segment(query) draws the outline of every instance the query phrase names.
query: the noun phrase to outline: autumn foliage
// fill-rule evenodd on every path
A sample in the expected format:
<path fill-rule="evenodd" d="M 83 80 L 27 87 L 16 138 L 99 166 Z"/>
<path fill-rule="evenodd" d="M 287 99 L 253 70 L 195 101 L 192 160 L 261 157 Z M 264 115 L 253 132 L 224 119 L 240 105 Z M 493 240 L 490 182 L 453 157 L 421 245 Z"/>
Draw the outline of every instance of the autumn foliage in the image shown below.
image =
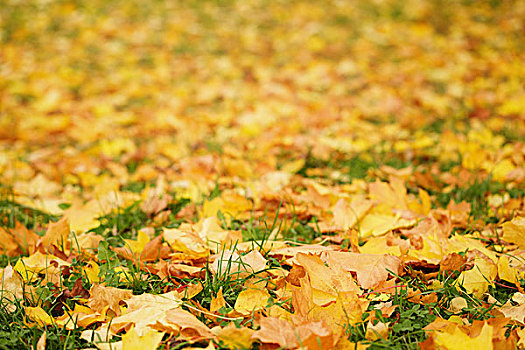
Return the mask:
<path fill-rule="evenodd" d="M 525 84 L 524 2 L 503 0 L 474 3 L 431 0 L 323 1 L 74 1 L 9 0 L 1 7 L 0 98 L 0 275 L 0 348 L 197 349 L 406 349 L 512 349 L 525 347 Z"/>

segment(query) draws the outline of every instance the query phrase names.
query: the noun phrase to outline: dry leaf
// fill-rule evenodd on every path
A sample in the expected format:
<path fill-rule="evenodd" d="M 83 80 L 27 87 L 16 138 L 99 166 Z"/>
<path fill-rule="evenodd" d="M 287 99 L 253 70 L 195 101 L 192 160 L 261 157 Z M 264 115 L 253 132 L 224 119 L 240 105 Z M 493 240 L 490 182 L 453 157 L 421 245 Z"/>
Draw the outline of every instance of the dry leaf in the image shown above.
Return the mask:
<path fill-rule="evenodd" d="M 401 262 L 399 258 L 388 255 L 374 255 L 345 252 L 324 252 L 320 257 L 330 266 L 340 265 L 345 271 L 353 271 L 357 273 L 357 280 L 362 288 L 368 289 L 373 288 L 381 282 L 386 281 L 390 273 L 389 271 L 397 274 L 400 272 Z"/>
<path fill-rule="evenodd" d="M 269 304 L 269 301 L 272 297 L 267 291 L 262 289 L 249 288 L 240 292 L 233 308 L 238 312 L 243 315 L 248 315 L 255 311 L 263 309 Z"/>
<path fill-rule="evenodd" d="M 120 302 L 127 299 L 131 298 L 133 295 L 131 290 L 120 289 L 113 287 L 107 287 L 101 284 L 93 284 L 89 292 L 90 296 L 87 302 L 88 307 L 94 311 L 102 314 L 106 310 L 111 310 L 113 314 L 117 316 L 121 314 Z"/>
<path fill-rule="evenodd" d="M 162 340 L 164 333 L 151 330 L 141 335 L 137 333 L 134 327 L 131 327 L 122 337 L 122 348 L 126 350 L 156 350 L 160 344 Z"/>
<path fill-rule="evenodd" d="M 251 329 L 246 327 L 242 327 L 238 328 L 232 322 L 225 327 L 221 328 L 219 327 L 213 330 L 219 340 L 222 341 L 225 346 L 231 349 L 250 349 L 254 341 L 253 337 L 252 337 L 255 331 Z"/>
<path fill-rule="evenodd" d="M 52 325 L 54 322 L 53 318 L 40 307 L 25 307 L 24 310 L 26 315 L 28 319 L 32 321 L 41 327 L 46 327 L 44 326 Z"/>
<path fill-rule="evenodd" d="M 519 249 L 525 249 L 525 217 L 518 216 L 511 221 L 503 224 L 503 235 L 502 237 L 505 241 L 516 244 L 521 248 Z"/>

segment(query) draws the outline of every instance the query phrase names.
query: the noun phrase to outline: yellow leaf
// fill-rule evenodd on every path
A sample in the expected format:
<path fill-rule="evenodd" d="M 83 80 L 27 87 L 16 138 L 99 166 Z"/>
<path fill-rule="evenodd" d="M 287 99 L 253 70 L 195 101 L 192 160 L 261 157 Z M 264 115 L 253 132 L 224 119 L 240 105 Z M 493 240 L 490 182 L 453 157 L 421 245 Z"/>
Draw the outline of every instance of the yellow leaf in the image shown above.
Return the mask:
<path fill-rule="evenodd" d="M 120 315 L 120 308 L 119 303 L 123 300 L 133 297 L 132 291 L 113 287 L 107 287 L 103 285 L 93 284 L 89 292 L 90 296 L 86 304 L 94 311 L 102 313 L 104 309 L 108 308 L 113 311 L 116 315 Z"/>
<path fill-rule="evenodd" d="M 516 168 L 512 162 L 508 159 L 504 159 L 495 165 L 495 166 L 492 170 L 492 176 L 495 181 L 505 182 L 504 181 L 508 179 L 506 179 L 506 175 L 512 171 Z"/>
<path fill-rule="evenodd" d="M 71 230 L 78 234 L 85 232 L 100 225 L 100 223 L 97 219 L 100 215 L 99 210 L 97 210 L 91 206 L 85 205 L 75 201 L 71 207 L 64 212 L 64 217 L 69 218 L 70 226 Z"/>
<path fill-rule="evenodd" d="M 130 350 L 156 350 L 162 340 L 164 333 L 156 331 L 152 329 L 147 330 L 140 336 L 133 326 L 127 333 L 122 336 L 122 341 L 123 349 Z"/>
<path fill-rule="evenodd" d="M 244 315 L 249 315 L 252 311 L 256 311 L 266 307 L 271 296 L 266 290 L 256 289 L 250 288 L 242 291 L 239 295 L 233 308 L 238 312 Z"/>
<path fill-rule="evenodd" d="M 461 272 L 461 273 L 456 282 L 462 285 L 468 293 L 470 293 L 479 298 L 488 290 L 488 286 L 492 284 L 497 274 L 497 268 L 496 264 L 489 260 L 480 258 L 475 258 L 474 267 L 470 270 Z"/>
<path fill-rule="evenodd" d="M 408 209 L 407 200 L 407 191 L 402 180 L 396 177 L 392 177 L 389 183 L 377 181 L 373 183 L 370 183 L 369 188 L 370 197 L 375 200 L 379 202 L 387 205 L 393 209 Z"/>
<path fill-rule="evenodd" d="M 244 197 L 232 191 L 227 192 L 223 192 L 221 196 L 216 197 L 210 201 L 206 201 L 203 206 L 202 213 L 202 217 L 207 217 L 216 216 L 219 209 L 225 216 L 232 216 L 237 218 L 240 214 L 251 209 L 252 205 L 250 201 Z"/>
<path fill-rule="evenodd" d="M 492 341 L 493 335 L 493 328 L 486 323 L 477 337 L 473 338 L 470 337 L 459 329 L 459 327 L 455 327 L 453 333 L 438 332 L 435 336 L 435 344 L 440 346 L 447 350 L 466 349 L 489 350 L 493 349 Z"/>
<path fill-rule="evenodd" d="M 99 266 L 96 262 L 92 261 L 89 261 L 85 267 L 83 267 L 83 271 L 86 276 L 91 283 L 99 283 L 103 280 L 99 277 L 100 270 Z"/>
<path fill-rule="evenodd" d="M 427 216 L 430 211 L 431 207 L 431 202 L 429 194 L 424 190 L 420 188 L 419 191 L 419 196 L 422 202 L 421 207 L 420 213 Z"/>
<path fill-rule="evenodd" d="M 336 204 L 333 212 L 334 218 L 334 222 L 339 228 L 343 230 L 347 230 L 355 225 L 364 215 L 372 206 L 372 202 L 367 200 L 362 199 L 355 199 L 352 203 L 348 203 L 345 199 L 340 199 Z"/>
<path fill-rule="evenodd" d="M 502 237 L 505 241 L 516 244 L 521 248 L 519 249 L 525 249 L 525 217 L 521 216 L 517 216 L 511 221 L 503 224 L 503 235 Z"/>
<path fill-rule="evenodd" d="M 258 272 L 266 269 L 267 261 L 258 250 L 253 250 L 244 256 L 240 256 L 236 252 L 229 250 L 224 250 L 219 255 L 219 256 L 210 266 L 211 271 L 215 274 L 221 275 L 228 274 L 239 274 L 244 275 Z"/>
<path fill-rule="evenodd" d="M 195 340 L 199 339 L 209 339 L 214 337 L 214 335 L 208 327 L 203 323 L 195 316 L 189 312 L 180 308 L 174 308 L 166 311 L 166 320 L 169 325 L 174 325 L 180 329 L 181 331 L 180 337 L 184 339 L 191 339 Z"/>
<path fill-rule="evenodd" d="M 211 303 L 210 306 L 210 310 L 211 312 L 215 312 L 222 308 L 226 306 L 226 302 L 223 296 L 222 287 L 221 287 L 216 297 L 212 297 Z"/>
<path fill-rule="evenodd" d="M 281 167 L 281 171 L 285 172 L 286 173 L 294 174 L 304 167 L 305 161 L 305 159 L 298 159 L 293 161 L 287 162 Z"/>
<path fill-rule="evenodd" d="M 63 217 L 62 219 L 55 223 L 51 222 L 48 227 L 46 234 L 42 237 L 39 243 L 43 248 L 46 252 L 52 245 L 59 247 L 68 247 L 68 238 L 70 231 L 69 225 L 69 221 L 67 217 Z"/>
<path fill-rule="evenodd" d="M 164 228 L 163 233 L 164 238 L 172 248 L 176 251 L 184 253 L 192 256 L 199 257 L 204 257 L 208 256 L 209 250 L 207 246 L 197 234 L 193 232 L 188 232 L 175 228 L 172 229 Z"/>
<path fill-rule="evenodd" d="M 44 273 L 49 276 L 60 274 L 60 268 L 63 266 L 70 266 L 70 263 L 50 254 L 44 254 L 37 252 L 29 257 L 25 257 L 18 260 L 13 269 L 18 272 L 25 283 L 33 280 L 37 276 L 35 274 Z"/>
<path fill-rule="evenodd" d="M 250 166 L 250 163 L 242 159 L 234 159 L 227 157 L 223 159 L 223 163 L 226 174 L 230 176 L 237 176 L 244 179 L 249 178 L 253 176 L 253 171 Z"/>
<path fill-rule="evenodd" d="M 509 259 L 506 255 L 502 255 L 499 259 L 498 264 L 498 275 L 500 279 L 513 283 L 517 283 L 517 276 L 519 275 L 523 276 L 523 272 L 509 266 Z"/>
<path fill-rule="evenodd" d="M 382 339 L 387 339 L 388 337 L 389 331 L 388 327 L 385 323 L 381 322 L 379 322 L 375 325 L 370 321 L 369 320 L 366 331 L 366 336 L 365 334 L 366 339 L 373 341 L 381 338 Z"/>
<path fill-rule="evenodd" d="M 450 303 L 450 310 L 453 312 L 460 312 L 463 308 L 467 308 L 468 306 L 466 299 L 465 299 L 461 297 L 456 297 L 452 299 Z"/>
<path fill-rule="evenodd" d="M 76 304 L 74 310 L 66 312 L 61 316 L 56 319 L 56 324 L 69 330 L 75 329 L 79 327 L 86 327 L 94 323 L 98 322 L 102 322 L 106 320 L 106 315 L 98 313 L 94 311 L 88 307 Z"/>
<path fill-rule="evenodd" d="M 232 349 L 250 349 L 255 339 L 252 338 L 252 336 L 255 331 L 249 328 L 245 327 L 237 328 L 233 323 L 229 323 L 226 327 L 218 329 L 215 333 L 217 335 L 218 339 L 222 341 L 227 348 Z"/>
<path fill-rule="evenodd" d="M 14 300 L 20 300 L 22 303 L 23 295 L 23 290 L 22 281 L 11 265 L 7 265 L 3 270 L 1 275 L 0 294 L 0 305 L 4 306 L 7 310 L 12 312 L 16 310 L 16 306 L 14 304 Z"/>
<path fill-rule="evenodd" d="M 361 237 L 365 237 L 370 235 L 374 236 L 378 236 L 386 233 L 392 230 L 400 228 L 406 228 L 412 226 L 416 224 L 416 220 L 403 219 L 397 216 L 381 214 L 371 213 L 367 214 L 359 224 L 359 228 Z"/>
<path fill-rule="evenodd" d="M 43 327 L 47 325 L 51 325 L 53 322 L 53 318 L 49 315 L 40 307 L 25 307 L 24 309 L 27 317 L 31 320 L 33 321 L 40 326 Z"/>
<path fill-rule="evenodd" d="M 462 252 L 466 250 L 478 250 L 492 260 L 492 262 L 497 263 L 498 259 L 494 251 L 487 249 L 483 243 L 475 236 L 471 235 L 456 235 L 447 240 L 448 247 L 445 253 L 451 253 L 453 252 L 458 253 Z"/>
<path fill-rule="evenodd" d="M 150 240 L 148 236 L 143 230 L 139 230 L 137 234 L 137 239 L 135 240 L 128 239 L 124 239 L 125 243 L 125 247 L 131 250 L 134 254 L 141 253 L 146 245 Z"/>
<path fill-rule="evenodd" d="M 387 254 L 395 256 L 401 256 L 401 251 L 399 245 L 391 246 L 387 245 L 387 236 L 381 236 L 379 237 L 372 237 L 366 241 L 364 245 L 359 247 L 359 252 L 366 254 Z"/>

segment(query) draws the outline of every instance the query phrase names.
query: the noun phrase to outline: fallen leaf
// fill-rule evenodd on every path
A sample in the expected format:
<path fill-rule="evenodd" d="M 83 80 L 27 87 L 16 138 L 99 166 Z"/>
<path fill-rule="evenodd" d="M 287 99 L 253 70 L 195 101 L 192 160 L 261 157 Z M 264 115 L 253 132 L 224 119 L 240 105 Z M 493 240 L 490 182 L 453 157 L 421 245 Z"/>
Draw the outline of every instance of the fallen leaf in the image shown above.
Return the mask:
<path fill-rule="evenodd" d="M 105 309 L 110 310 L 116 315 L 121 315 L 121 309 L 119 305 L 121 301 L 131 298 L 133 295 L 131 290 L 120 289 L 113 287 L 107 287 L 103 285 L 93 284 L 89 292 L 90 296 L 87 302 L 88 307 L 94 311 L 101 313 L 104 312 Z"/>
<path fill-rule="evenodd" d="M 305 323 L 294 327 L 293 325 L 286 321 L 280 319 L 269 317 L 264 317 L 259 320 L 260 328 L 251 336 L 263 343 L 276 344 L 282 348 L 296 348 L 299 344 L 309 349 L 327 349 L 333 346 L 333 340 L 331 336 L 331 332 L 320 322 L 315 322 Z"/>
<path fill-rule="evenodd" d="M 334 218 L 334 223 L 339 229 L 343 230 L 347 230 L 355 225 L 364 215 L 372 206 L 372 202 L 364 199 L 356 198 L 350 204 L 344 199 L 340 199 L 336 204 L 333 212 Z"/>
<path fill-rule="evenodd" d="M 470 337 L 459 329 L 459 327 L 454 328 L 453 333 L 438 332 L 434 337 L 434 341 L 436 345 L 448 350 L 463 349 L 481 349 L 492 350 L 493 348 L 492 342 L 493 334 L 493 329 L 487 324 L 483 326 L 483 327 L 479 335 L 473 338 Z"/>
<path fill-rule="evenodd" d="M 461 273 L 456 282 L 464 287 L 468 293 L 470 293 L 479 298 L 488 290 L 488 286 L 492 284 L 497 274 L 497 266 L 491 260 L 480 258 L 476 258 L 474 262 L 474 267 L 470 270 L 461 272 Z"/>
<path fill-rule="evenodd" d="M 410 227 L 416 224 L 416 220 L 410 219 L 404 219 L 400 217 L 386 214 L 370 213 L 365 216 L 359 224 L 359 231 L 361 237 L 374 236 L 379 236 L 396 229 Z"/>
<path fill-rule="evenodd" d="M 160 344 L 162 340 L 164 333 L 155 331 L 156 330 L 150 330 L 141 335 L 137 333 L 134 327 L 131 327 L 122 337 L 122 348 L 128 350 L 156 350 Z"/>
<path fill-rule="evenodd" d="M 367 325 L 365 337 L 369 340 L 373 341 L 379 339 L 388 339 L 389 330 L 387 325 L 386 324 L 382 322 L 377 322 L 374 326 L 374 322 L 369 321 Z"/>
<path fill-rule="evenodd" d="M 59 248 L 63 251 L 69 247 L 69 233 L 70 235 L 69 221 L 67 217 L 64 217 L 56 223 L 52 222 L 49 225 L 45 235 L 38 240 L 37 246 L 40 246 L 44 252 L 47 252 L 53 245 Z"/>
<path fill-rule="evenodd" d="M 263 309 L 268 305 L 270 299 L 272 299 L 271 295 L 265 290 L 259 289 L 249 288 L 240 292 L 235 303 L 234 308 L 239 313 L 244 315 L 248 315 L 255 311 Z"/>
<path fill-rule="evenodd" d="M 220 327 L 215 330 L 213 330 L 217 337 L 224 345 L 230 349 L 250 349 L 255 339 L 252 337 L 255 331 L 247 327 L 237 327 L 232 322 L 225 327 L 221 328 Z"/>
<path fill-rule="evenodd" d="M 12 312 L 16 310 L 15 300 L 16 302 L 17 300 L 23 305 L 23 281 L 15 271 L 11 265 L 7 265 L 2 271 L 1 277 L 0 294 L 0 305 L 4 307 L 7 311 Z"/>
<path fill-rule="evenodd" d="M 216 312 L 220 309 L 226 306 L 226 302 L 223 296 L 222 286 L 215 297 L 212 297 L 210 304 L 210 311 L 212 312 Z"/>
<path fill-rule="evenodd" d="M 388 278 L 390 271 L 397 274 L 400 273 L 401 261 L 399 258 L 388 255 L 374 255 L 345 252 L 340 252 L 335 251 L 331 252 L 324 252 L 320 257 L 330 266 L 339 265 L 346 271 L 353 271 L 357 273 L 357 280 L 361 287 L 367 289 L 373 288 Z"/>
<path fill-rule="evenodd" d="M 40 307 L 25 307 L 24 310 L 27 317 L 29 319 L 34 322 L 41 327 L 46 327 L 44 326 L 52 325 L 54 322 L 53 318 Z"/>
<path fill-rule="evenodd" d="M 503 234 L 502 239 L 508 242 L 516 244 L 521 248 L 519 249 L 525 249 L 525 217 L 517 216 L 512 221 L 504 223 L 502 226 L 503 228 Z"/>
<path fill-rule="evenodd" d="M 215 336 L 207 326 L 196 318 L 195 316 L 188 312 L 179 308 L 175 308 L 167 311 L 166 314 L 166 320 L 167 322 L 175 325 L 180 328 L 180 337 L 183 339 L 195 341 L 201 339 L 215 339 Z"/>
<path fill-rule="evenodd" d="M 44 350 L 46 349 L 47 331 L 44 331 L 38 341 L 36 346 L 36 350 Z"/>

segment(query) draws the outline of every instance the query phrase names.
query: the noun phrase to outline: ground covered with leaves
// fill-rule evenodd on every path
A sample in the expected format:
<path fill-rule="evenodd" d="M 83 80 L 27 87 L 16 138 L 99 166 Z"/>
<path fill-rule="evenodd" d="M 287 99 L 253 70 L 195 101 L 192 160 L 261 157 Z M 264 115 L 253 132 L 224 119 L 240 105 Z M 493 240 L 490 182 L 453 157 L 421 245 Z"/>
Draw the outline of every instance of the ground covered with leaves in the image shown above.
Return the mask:
<path fill-rule="evenodd" d="M 97 349 L 395 349 L 512 349 L 525 347 L 525 210 L 524 206 L 525 106 L 525 1 L 378 0 L 374 1 L 198 1 L 8 0 L 1 6 L 0 117 L 0 348 Z"/>

